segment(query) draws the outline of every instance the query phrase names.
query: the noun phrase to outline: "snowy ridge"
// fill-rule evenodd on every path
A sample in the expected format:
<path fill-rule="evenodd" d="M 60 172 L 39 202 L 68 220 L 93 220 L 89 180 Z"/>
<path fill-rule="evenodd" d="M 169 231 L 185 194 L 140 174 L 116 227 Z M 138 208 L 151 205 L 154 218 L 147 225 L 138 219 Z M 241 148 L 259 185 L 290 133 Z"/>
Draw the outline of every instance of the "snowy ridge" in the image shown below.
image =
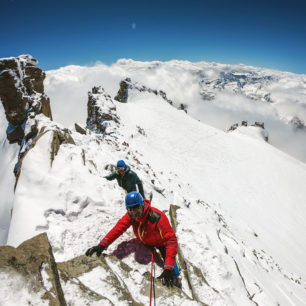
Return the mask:
<path fill-rule="evenodd" d="M 40 114 L 38 122 L 39 137 L 35 139 L 35 144 L 24 157 L 16 190 L 13 196 L 13 209 L 7 244 L 14 246 L 42 232 L 47 232 L 61 276 L 61 283 L 67 304 L 80 305 L 90 303 L 94 305 L 128 305 L 130 301 L 144 305 L 148 304 L 150 274 L 150 256 L 142 246 L 136 242 L 131 228 L 108 248 L 106 257 L 101 259 L 89 258 L 87 265 L 94 265 L 92 270 L 74 275 L 70 280 L 64 279 L 65 265 L 78 267 L 85 263 L 83 255 L 88 248 L 98 243 L 125 212 L 124 198 L 125 194 L 115 181 L 108 182 L 103 177 L 113 169 L 117 160 L 124 159 L 143 181 L 146 195 L 153 194 L 152 205 L 166 212 L 175 224 L 184 271 L 183 290 L 167 290 L 156 280 L 158 305 L 305 305 L 306 295 L 305 253 L 306 243 L 304 238 L 306 209 L 305 204 L 306 192 L 304 186 L 306 178 L 306 167 L 304 163 L 280 151 L 265 141 L 259 127 L 240 127 L 234 131 L 227 133 L 198 121 L 165 101 L 161 95 L 135 88 L 130 90 L 127 103 L 119 103 L 113 99 L 117 92 L 122 71 L 109 79 L 111 72 L 103 66 L 103 78 L 113 81 L 99 82 L 104 87 L 91 93 L 101 124 L 112 119 L 104 119 L 103 114 L 111 113 L 113 119 L 119 118 L 110 134 L 107 129 L 98 134 L 86 127 L 85 134 L 70 130 Z M 139 63 L 131 61 L 123 61 L 116 64 L 136 71 L 135 80 L 146 75 L 146 64 L 154 69 L 163 67 L 163 63 Z M 171 65 L 177 69 L 183 66 L 198 72 L 199 67 L 186 62 L 171 61 Z M 80 290 L 83 285 L 90 291 L 90 302 Z M 21 281 L 17 278 L 8 285 L 17 289 Z M 33 303 L 39 306 L 39 297 L 33 294 Z M 161 268 L 156 264 L 156 277 L 161 273 Z M 44 283 L 48 288 L 48 278 L 45 274 Z M 164 88 L 154 85 L 154 80 L 149 88 Z M 15 301 L 14 296 L 7 296 L 8 301 Z M 74 68 L 70 67 L 70 75 L 73 79 Z M 1 278 L 5 279 L 8 275 L 1 273 Z M 9 291 L 2 289 L 1 296 Z M 3 152 L 10 152 L 4 146 Z M 144 85 L 148 79 L 143 78 Z M 31 294 L 27 291 L 24 296 Z"/>
<path fill-rule="evenodd" d="M 191 305 L 191 295 L 198 302 L 211 305 L 257 305 L 286 304 L 303 305 L 306 295 L 306 276 L 302 268 L 305 264 L 305 242 L 303 237 L 305 210 L 304 204 L 305 192 L 301 184 L 306 180 L 306 168 L 304 164 L 279 151 L 260 139 L 238 133 L 225 133 L 197 121 L 178 110 L 153 93 L 132 91 L 127 104 L 113 101 L 121 121 L 117 133 L 105 136 L 93 133 L 82 135 L 74 131 L 70 134 L 75 144 L 61 144 L 51 166 L 50 159 L 50 147 L 53 129 L 43 135 L 24 160 L 14 199 L 14 208 L 8 243 L 14 246 L 40 232 L 47 231 L 57 262 L 69 260 L 84 253 L 88 247 L 97 243 L 124 213 L 124 193 L 115 182 L 108 182 L 103 178 L 118 159 L 123 159 L 136 171 L 143 181 L 146 194 L 153 193 L 153 206 L 169 213 L 169 204 L 177 204 L 177 233 L 181 252 L 185 260 L 192 292 L 189 291 L 187 279 L 183 281 L 183 293 L 170 294 L 163 288 L 157 299 L 157 305 Z M 148 301 L 148 295 L 144 289 L 148 284 L 149 260 L 146 265 L 136 263 L 133 251 L 118 262 L 107 261 L 125 288 L 132 288 L 130 293 L 134 300 L 145 305 Z M 102 285 L 96 289 L 97 270 L 77 278 L 100 295 L 109 296 L 103 284 L 108 273 L 98 273 Z M 130 230 L 109 247 L 108 254 L 117 254 L 122 246 L 133 242 L 133 234 Z M 73 303 L 73 285 L 63 285 Z M 28 222 L 24 224 L 24 215 L 28 215 Z M 122 264 L 127 264 L 128 270 L 122 269 Z M 111 302 L 117 303 L 117 295 Z M 157 275 L 162 271 L 157 267 Z"/>
<path fill-rule="evenodd" d="M 1 131 L 0 138 L 1 146 L 0 150 L 1 156 L 0 168 L 4 178 L 0 183 L 0 190 L 3 195 L 0 211 L 0 244 L 6 243 L 11 215 L 12 205 L 14 194 L 15 179 L 14 174 L 18 177 L 20 160 L 31 145 L 38 132 L 37 126 L 42 113 L 51 118 L 52 118 L 49 100 L 44 93 L 43 82 L 45 75 L 39 68 L 34 66 L 39 62 L 30 55 L 21 55 L 18 57 L 13 57 L 0 59 L 0 127 Z"/>
<path fill-rule="evenodd" d="M 8 123 L 5 117 L 5 112 L 2 104 L 0 99 L 0 152 L 1 156 L 0 163 L 0 171 L 3 178 L 0 182 L 0 192 L 3 196 L 2 197 L 0 208 L 0 244 L 5 244 L 7 240 L 9 224 L 10 224 L 11 212 L 14 195 L 14 188 L 15 178 L 13 170 L 15 165 L 17 161 L 17 157 L 19 150 L 18 144 L 9 144 L 6 138 L 6 130 Z"/>

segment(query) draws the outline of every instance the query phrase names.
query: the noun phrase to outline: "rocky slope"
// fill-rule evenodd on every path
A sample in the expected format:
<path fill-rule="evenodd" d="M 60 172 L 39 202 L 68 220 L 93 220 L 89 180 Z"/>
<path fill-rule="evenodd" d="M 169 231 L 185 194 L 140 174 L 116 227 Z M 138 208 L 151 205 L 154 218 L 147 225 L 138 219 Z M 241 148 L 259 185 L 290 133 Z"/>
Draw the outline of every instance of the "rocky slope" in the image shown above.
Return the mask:
<path fill-rule="evenodd" d="M 117 160 L 124 159 L 140 176 L 144 183 L 146 194 L 153 195 L 153 205 L 167 213 L 179 238 L 179 256 L 183 270 L 183 290 L 165 288 L 156 279 L 156 297 L 158 305 L 301 305 L 306 293 L 306 275 L 301 269 L 304 265 L 305 240 L 296 233 L 303 233 L 305 212 L 303 202 L 305 191 L 301 184 L 306 180 L 306 170 L 303 164 L 278 151 L 265 141 L 263 127 L 242 125 L 228 133 L 207 126 L 191 118 L 174 103 L 169 103 L 160 92 L 126 80 L 127 100 L 118 103 L 114 97 L 123 90 L 118 81 L 115 94 L 111 95 L 98 84 L 88 93 L 86 125 L 77 125 L 75 129 L 66 129 L 43 114 L 36 115 L 38 133 L 33 139 L 20 165 L 18 182 L 13 199 L 12 219 L 9 231 L 8 244 L 17 248 L 6 246 L 0 248 L 0 277 L 6 285 L 0 289 L 1 297 L 9 304 L 13 297 L 10 291 L 16 292 L 30 275 L 36 282 L 19 293 L 20 300 L 34 304 L 75 305 L 146 305 L 149 301 L 151 253 L 136 241 L 132 232 L 128 231 L 113 244 L 101 259 L 84 257 L 86 249 L 97 243 L 125 212 L 123 191 L 116 183 L 107 181 L 102 177 L 112 171 Z M 157 261 L 155 275 L 159 275 L 162 269 Z"/>
<path fill-rule="evenodd" d="M 131 273 L 136 269 L 119 260 L 120 256 L 109 256 L 105 259 L 89 258 L 85 256 L 79 256 L 63 262 L 55 262 L 53 251 L 46 234 L 43 233 L 24 242 L 16 248 L 9 246 L 0 247 L 0 277 L 7 285 L 1 292 L 1 299 L 8 304 L 15 302 L 39 304 L 58 305 L 131 305 L 145 305 L 149 295 L 150 277 L 147 272 L 143 274 L 144 279 L 136 298 L 125 285 L 123 278 L 132 277 Z M 88 113 L 87 126 L 82 127 L 76 124 L 76 131 L 64 129 L 52 121 L 49 99 L 43 94 L 43 87 L 30 86 L 43 80 L 44 75 L 38 67 L 36 78 L 29 81 L 23 81 L 34 76 L 29 74 L 28 66 L 31 67 L 38 62 L 30 56 L 19 56 L 21 57 L 2 60 L 2 85 L 1 97 L 9 127 L 14 124 L 14 131 L 6 136 L 11 144 L 17 141 L 20 146 L 17 163 L 15 167 L 16 180 L 15 184 L 16 198 L 23 187 L 22 181 L 18 186 L 18 177 L 27 177 L 32 171 L 35 175 L 34 163 L 30 164 L 30 168 L 23 166 L 23 162 L 29 159 L 39 147 L 44 146 L 45 150 L 44 156 L 36 156 L 40 159 L 44 158 L 47 168 L 56 167 L 55 161 L 63 146 L 75 146 L 80 144 L 78 140 L 83 137 L 88 137 L 97 142 L 106 141 L 109 146 L 119 150 L 121 145 L 117 140 L 120 135 L 118 128 L 120 124 L 120 119 L 116 112 L 116 107 L 111 98 L 102 87 L 94 87 L 88 95 Z M 170 290 L 166 294 L 161 283 L 156 283 L 156 298 L 170 299 L 174 296 L 184 302 L 193 303 L 192 299 L 182 292 L 174 289 Z M 97 172 L 97 166 L 93 160 L 89 159 L 88 152 L 81 148 L 81 162 L 91 172 Z M 104 274 L 98 286 L 109 288 L 107 293 L 92 289 L 90 277 L 98 272 Z M 43 210 L 43 215 L 47 219 L 55 214 L 66 215 L 69 219 L 79 215 L 72 212 L 69 218 L 69 213 L 59 209 Z M 151 253 L 134 240 L 131 245 L 150 259 Z M 14 297 L 7 293 L 11 290 L 17 290 L 17 286 L 25 286 L 24 290 Z M 34 232 L 44 232 L 49 226 L 35 226 Z M 14 87 L 5 86 L 9 83 L 9 76 L 14 77 Z M 51 235 L 53 247 L 57 250 L 57 240 Z M 16 229 L 11 225 L 10 231 L 11 237 Z M 33 191 L 38 187 L 33 186 L 32 190 L 28 190 L 33 198 Z M 13 214 L 17 209 L 18 203 L 14 204 Z M 32 134 L 29 135 L 27 126 L 31 127 Z M 17 129 L 21 130 L 19 134 L 13 132 Z M 158 179 L 155 189 L 161 192 L 158 188 Z M 131 152 L 132 157 L 137 160 L 136 156 Z M 112 169 L 112 165 L 108 164 L 107 168 Z M 15 71 L 16 66 L 21 68 Z M 40 192 L 45 193 L 44 189 Z M 120 271 L 118 276 L 118 267 Z"/>

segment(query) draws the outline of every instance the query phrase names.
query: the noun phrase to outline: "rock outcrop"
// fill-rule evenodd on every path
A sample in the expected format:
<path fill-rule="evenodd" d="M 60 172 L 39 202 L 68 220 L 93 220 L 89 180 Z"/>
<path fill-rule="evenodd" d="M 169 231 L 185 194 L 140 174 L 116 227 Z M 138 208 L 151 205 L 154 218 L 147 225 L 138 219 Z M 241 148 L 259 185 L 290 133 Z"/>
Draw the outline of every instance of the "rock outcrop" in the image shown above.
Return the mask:
<path fill-rule="evenodd" d="M 5 246 L 0 247 L 0 271 L 9 274 L 13 278 L 21 277 L 25 279 L 28 286 L 28 290 L 29 294 L 35 293 L 41 295 L 41 300 L 47 300 L 51 306 L 58 306 L 56 305 L 64 306 L 66 303 L 59 278 L 57 267 L 53 255 L 51 246 L 45 233 L 44 233 L 26 241 L 16 248 Z M 0 285 L 5 287 L 5 284 Z"/>
<path fill-rule="evenodd" d="M 67 129 L 62 129 L 64 130 L 57 130 L 53 131 L 53 137 L 51 145 L 51 158 L 50 156 L 51 162 L 51 166 L 52 164 L 52 163 L 59 150 L 61 144 L 70 144 L 75 145 L 75 143 L 71 135 L 70 136 L 71 132 Z"/>
<path fill-rule="evenodd" d="M 109 135 L 113 134 L 120 123 L 120 120 L 116 112 L 116 107 L 110 95 L 107 94 L 103 88 L 100 86 L 98 87 L 93 87 L 91 92 L 88 93 L 88 99 L 87 112 L 88 110 L 87 124 L 88 128 L 92 131 L 99 134 L 105 134 Z"/>
<path fill-rule="evenodd" d="M 43 114 L 52 120 L 52 116 L 49 99 L 44 93 L 44 89 L 43 82 L 45 78 L 45 73 L 35 65 L 39 62 L 30 55 L 21 55 L 17 57 L 5 58 L 0 60 L 0 98 L 4 107 L 6 117 L 9 124 L 7 131 L 8 139 L 11 143 L 17 142 L 21 145 L 23 138 L 30 139 L 33 135 L 37 134 L 37 123 L 34 119 L 36 115 Z"/>
<path fill-rule="evenodd" d="M 5 246 L 0 247 L 0 275 L 6 274 L 11 282 L 0 284 L 5 287 L 7 292 L 14 289 L 14 283 L 23 282 L 26 286 L 27 293 L 24 299 L 31 299 L 34 295 L 43 305 L 45 300 L 50 306 L 79 305 L 133 305 L 137 306 L 145 305 L 149 302 L 150 290 L 150 272 L 140 273 L 142 265 L 150 263 L 151 257 L 151 250 L 144 246 L 136 239 L 122 243 L 122 248 L 118 247 L 114 254 L 98 257 L 94 255 L 90 257 L 82 255 L 63 262 L 56 263 L 53 254 L 51 245 L 45 232 L 24 242 L 16 248 Z M 165 288 L 159 280 L 155 280 L 155 295 L 158 305 L 162 301 L 166 304 L 170 303 L 175 298 L 192 305 L 200 305 L 182 291 L 176 288 Z M 126 257 L 131 248 L 135 250 L 135 258 L 132 266 L 124 262 L 122 258 Z M 6 299 L 10 301 L 14 293 Z M 24 304 L 33 302 L 26 300 Z M 131 283 L 136 285 L 131 287 Z M 0 295 L 0 299 L 5 298 Z"/>
<path fill-rule="evenodd" d="M 128 99 L 128 90 L 131 85 L 131 80 L 130 78 L 126 78 L 126 79 L 121 81 L 120 83 L 120 87 L 118 92 L 114 99 L 119 102 L 126 103 Z"/>
<path fill-rule="evenodd" d="M 240 127 L 255 127 L 260 129 L 260 137 L 264 139 L 267 143 L 269 139 L 269 134 L 267 130 L 266 130 L 264 126 L 264 122 L 255 122 L 254 124 L 250 125 L 248 125 L 248 122 L 244 120 L 245 121 L 241 121 L 241 123 L 236 123 L 229 127 L 228 132 L 233 131 L 234 131 Z"/>
<path fill-rule="evenodd" d="M 129 90 L 136 90 L 140 92 L 145 92 L 152 93 L 163 98 L 166 102 L 172 105 L 173 105 L 173 102 L 169 99 L 167 97 L 166 93 L 163 91 L 149 88 L 143 85 L 140 85 L 136 83 L 132 83 L 131 79 L 129 78 L 124 79 L 126 80 L 121 81 L 119 90 L 115 98 L 114 99 L 119 102 L 126 103 L 128 99 L 128 94 Z M 180 104 L 177 108 L 185 110 L 186 105 Z"/>
<path fill-rule="evenodd" d="M 14 170 L 17 180 L 20 170 L 20 162 L 27 151 L 32 146 L 34 140 L 39 134 L 39 115 L 43 114 L 47 117 L 52 120 L 52 116 L 49 99 L 44 93 L 44 88 L 43 83 L 45 78 L 45 74 L 40 68 L 36 67 L 38 61 L 30 55 L 21 55 L 17 57 L 4 58 L 0 60 L 0 99 L 3 105 L 8 125 L 6 132 L 9 143 L 17 143 L 21 146 L 18 156 L 18 161 Z"/>
<path fill-rule="evenodd" d="M 123 286 L 118 276 L 114 273 L 104 257 L 97 258 L 95 255 L 91 258 L 83 255 L 64 262 L 57 263 L 57 267 L 60 273 L 62 286 L 68 290 L 68 288 L 74 287 L 74 292 L 77 292 L 80 301 L 84 300 L 84 303 L 90 302 L 91 303 L 99 303 L 99 305 L 107 304 L 116 304 L 116 302 L 123 302 L 134 305 L 141 305 L 134 300 L 128 289 Z M 107 297 L 91 289 L 87 286 L 86 279 L 83 280 L 84 275 L 93 271 L 94 269 L 98 269 L 105 274 L 102 281 L 101 278 L 101 285 L 107 286 L 111 285 L 110 292 L 111 297 Z M 114 257 L 109 257 L 109 261 L 114 262 L 119 261 Z"/>

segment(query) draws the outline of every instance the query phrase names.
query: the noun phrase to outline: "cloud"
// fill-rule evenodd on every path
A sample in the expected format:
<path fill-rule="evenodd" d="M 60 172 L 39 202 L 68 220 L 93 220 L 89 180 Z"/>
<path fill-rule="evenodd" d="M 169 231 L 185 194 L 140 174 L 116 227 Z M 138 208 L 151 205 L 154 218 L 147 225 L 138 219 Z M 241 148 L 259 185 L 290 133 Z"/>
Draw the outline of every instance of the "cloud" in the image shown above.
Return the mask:
<path fill-rule="evenodd" d="M 191 63 L 174 61 L 164 63 L 160 62 L 135 62 L 131 60 L 121 60 L 110 66 L 99 63 L 92 67 L 70 66 L 64 67 L 57 70 L 48 71 L 45 83 L 46 94 L 50 97 L 54 120 L 68 127 L 72 127 L 75 122 L 86 124 L 88 93 L 93 86 L 101 86 L 113 97 L 117 94 L 120 81 L 129 76 L 133 81 L 153 89 L 163 90 L 176 106 L 183 104 L 188 105 L 188 114 L 196 119 L 219 129 L 225 131 L 233 124 L 245 120 L 252 124 L 256 121 L 264 122 L 269 135 L 269 143 L 306 163 L 306 130 L 297 130 L 284 119 L 296 115 L 306 122 L 306 107 L 302 100 L 306 91 L 297 80 L 283 83 L 278 81 L 268 90 L 272 92 L 272 98 L 280 102 L 274 103 L 269 103 L 252 100 L 243 95 L 224 90 L 216 93 L 215 99 L 211 101 L 204 101 L 200 95 L 199 75 L 203 76 L 203 71 Z M 214 68 L 204 69 L 210 77 L 214 77 L 218 74 Z"/>
<path fill-rule="evenodd" d="M 198 101 L 190 105 L 190 115 L 200 120 L 205 123 L 225 131 L 234 123 L 240 123 L 244 120 L 248 122 L 248 124 L 254 124 L 255 121 L 260 122 L 264 122 L 265 128 L 269 134 L 269 143 L 277 148 L 298 159 L 306 163 L 306 146 L 304 145 L 306 141 L 306 130 L 297 130 L 291 125 L 286 122 L 281 120 L 274 106 L 268 103 L 259 102 L 247 98 L 241 95 L 237 95 L 227 92 L 223 92 L 216 95 L 216 99 L 212 101 Z"/>

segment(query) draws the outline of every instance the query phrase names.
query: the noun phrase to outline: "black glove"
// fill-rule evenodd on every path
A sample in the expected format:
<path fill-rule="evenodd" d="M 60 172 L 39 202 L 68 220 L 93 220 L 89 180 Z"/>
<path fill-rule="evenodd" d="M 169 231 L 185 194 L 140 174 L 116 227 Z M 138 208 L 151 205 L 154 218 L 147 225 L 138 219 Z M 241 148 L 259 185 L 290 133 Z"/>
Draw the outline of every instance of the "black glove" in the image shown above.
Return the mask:
<path fill-rule="evenodd" d="M 173 274 L 173 270 L 171 270 L 165 269 L 162 273 L 162 274 L 157 278 L 162 280 L 162 284 L 167 286 L 168 287 L 173 287 L 173 283 L 174 279 Z"/>
<path fill-rule="evenodd" d="M 98 257 L 99 257 L 106 248 L 105 246 L 99 244 L 99 245 L 92 247 L 87 250 L 85 254 L 87 256 L 92 256 L 95 252 Z"/>

